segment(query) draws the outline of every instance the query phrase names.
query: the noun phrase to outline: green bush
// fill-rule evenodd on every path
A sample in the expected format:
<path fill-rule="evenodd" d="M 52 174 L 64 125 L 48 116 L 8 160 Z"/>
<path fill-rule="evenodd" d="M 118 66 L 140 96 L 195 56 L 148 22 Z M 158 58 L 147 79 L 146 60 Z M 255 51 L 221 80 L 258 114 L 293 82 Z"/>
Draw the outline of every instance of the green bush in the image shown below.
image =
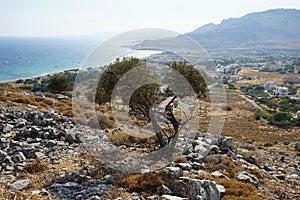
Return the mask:
<path fill-rule="evenodd" d="M 229 106 L 224 106 L 223 105 L 222 110 L 227 111 L 231 111 L 233 109 Z"/>
<path fill-rule="evenodd" d="M 268 113 L 266 111 L 259 109 L 257 109 L 256 111 L 255 109 L 254 116 L 256 120 L 260 120 L 261 117 L 266 119 L 267 118 L 269 117 Z"/>
<path fill-rule="evenodd" d="M 280 112 L 276 113 L 272 115 L 269 117 L 269 121 L 275 121 L 282 122 L 286 122 L 290 121 L 290 120 L 292 117 L 292 115 L 288 113 L 283 112 Z"/>
<path fill-rule="evenodd" d="M 272 147 L 274 145 L 270 142 L 266 142 L 264 145 L 264 147 Z"/>
<path fill-rule="evenodd" d="M 59 75 L 54 75 L 51 79 L 50 83 L 47 85 L 47 89 L 52 93 L 61 93 L 63 91 L 68 91 L 72 89 L 70 82 L 70 81 L 67 77 Z"/>

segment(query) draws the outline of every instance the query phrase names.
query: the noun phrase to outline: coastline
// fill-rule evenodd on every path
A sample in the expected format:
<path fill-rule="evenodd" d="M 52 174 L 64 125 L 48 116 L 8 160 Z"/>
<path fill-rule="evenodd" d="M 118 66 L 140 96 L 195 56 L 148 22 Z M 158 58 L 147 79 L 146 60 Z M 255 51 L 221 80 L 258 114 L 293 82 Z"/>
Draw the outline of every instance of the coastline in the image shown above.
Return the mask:
<path fill-rule="evenodd" d="M 21 80 L 25 81 L 26 80 L 34 80 L 44 78 L 50 77 L 49 78 L 55 75 L 64 73 L 73 71 L 77 71 L 76 72 L 80 70 L 79 68 L 74 68 L 72 69 L 71 69 L 60 71 L 51 72 L 38 75 L 32 77 L 20 78 L 11 80 L 3 81 L 0 80 L 0 84 L 7 84 L 16 83 L 16 81 Z"/>

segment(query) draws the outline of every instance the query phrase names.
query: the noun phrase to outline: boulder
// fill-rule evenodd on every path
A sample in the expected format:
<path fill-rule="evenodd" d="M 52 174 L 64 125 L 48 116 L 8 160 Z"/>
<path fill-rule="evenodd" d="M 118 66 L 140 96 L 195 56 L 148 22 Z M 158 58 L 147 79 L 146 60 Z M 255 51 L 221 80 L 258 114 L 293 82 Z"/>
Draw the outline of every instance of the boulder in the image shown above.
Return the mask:
<path fill-rule="evenodd" d="M 184 187 L 186 188 L 184 196 L 188 197 L 188 199 L 193 200 L 203 199 L 206 200 L 212 199 L 216 200 L 220 199 L 220 193 L 217 187 L 215 182 L 207 180 L 203 180 L 193 179 L 186 177 L 181 177 L 180 180 L 184 183 Z"/>
<path fill-rule="evenodd" d="M 231 137 L 221 137 L 219 140 L 219 144 L 221 147 L 232 148 L 233 146 L 233 138 Z"/>
<path fill-rule="evenodd" d="M 243 181 L 244 182 L 253 184 L 254 186 L 258 187 L 259 183 L 259 179 L 253 175 L 247 172 L 243 171 L 241 172 L 239 172 L 237 176 L 237 178 L 239 181 Z"/>
<path fill-rule="evenodd" d="M 225 193 L 226 191 L 224 186 L 218 184 L 216 185 L 219 192 L 220 192 L 221 196 L 225 195 Z"/>
<path fill-rule="evenodd" d="M 162 170 L 162 171 L 168 175 L 170 175 L 172 178 L 177 179 L 182 176 L 183 176 L 183 172 L 181 168 L 177 167 L 167 167 Z"/>
<path fill-rule="evenodd" d="M 218 171 L 215 171 L 211 173 L 211 175 L 218 178 L 222 178 L 229 179 L 227 176 Z"/>
<path fill-rule="evenodd" d="M 21 191 L 22 190 L 27 189 L 32 186 L 32 181 L 29 179 L 25 177 L 21 177 L 23 178 L 18 178 L 15 182 L 10 185 L 9 186 L 10 189 L 13 190 L 17 190 Z"/>
<path fill-rule="evenodd" d="M 174 193 L 168 188 L 168 187 L 164 185 L 160 185 L 157 189 L 157 191 L 156 189 L 157 194 L 163 195 L 164 194 L 169 194 L 170 195 Z"/>
<path fill-rule="evenodd" d="M 177 167 L 178 167 L 182 169 L 183 170 L 187 170 L 188 171 L 192 169 L 192 166 L 188 163 L 178 163 L 174 166 Z"/>

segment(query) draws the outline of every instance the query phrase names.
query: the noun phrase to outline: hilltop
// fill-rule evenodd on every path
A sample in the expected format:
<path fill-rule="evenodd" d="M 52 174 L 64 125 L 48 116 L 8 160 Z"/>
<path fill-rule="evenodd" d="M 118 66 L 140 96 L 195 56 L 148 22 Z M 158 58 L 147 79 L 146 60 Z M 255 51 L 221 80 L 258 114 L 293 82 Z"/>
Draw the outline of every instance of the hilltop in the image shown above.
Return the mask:
<path fill-rule="evenodd" d="M 240 48 L 241 49 L 255 49 L 260 48 L 260 50 L 265 49 L 292 49 L 297 50 L 300 46 L 300 10 L 292 9 L 275 9 L 261 12 L 257 12 L 248 14 L 239 18 L 232 18 L 223 20 L 220 24 L 213 24 L 211 23 L 198 28 L 194 31 L 187 34 L 209 50 L 232 49 Z"/>

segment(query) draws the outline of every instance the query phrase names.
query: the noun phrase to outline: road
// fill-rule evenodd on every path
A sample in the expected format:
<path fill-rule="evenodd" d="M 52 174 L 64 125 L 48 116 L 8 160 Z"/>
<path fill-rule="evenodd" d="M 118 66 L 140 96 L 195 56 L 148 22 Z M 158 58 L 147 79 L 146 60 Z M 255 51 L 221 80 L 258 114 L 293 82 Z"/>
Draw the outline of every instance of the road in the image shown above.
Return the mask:
<path fill-rule="evenodd" d="M 238 95 L 243 98 L 251 104 L 256 108 L 258 109 L 262 109 L 263 108 L 259 106 L 255 101 L 248 98 L 244 95 L 240 94 Z"/>

